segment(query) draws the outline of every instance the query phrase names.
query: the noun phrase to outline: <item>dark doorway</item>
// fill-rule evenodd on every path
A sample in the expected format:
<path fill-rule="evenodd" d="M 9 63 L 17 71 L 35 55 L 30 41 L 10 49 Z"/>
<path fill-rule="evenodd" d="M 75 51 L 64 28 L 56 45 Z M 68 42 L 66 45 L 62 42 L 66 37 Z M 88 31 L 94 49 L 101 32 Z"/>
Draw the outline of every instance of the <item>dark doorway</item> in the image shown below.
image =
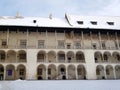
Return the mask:
<path fill-rule="evenodd" d="M 64 80 L 66 80 L 66 76 L 65 75 L 61 78 Z"/>
<path fill-rule="evenodd" d="M 44 79 L 40 76 L 39 75 L 38 80 L 42 80 Z"/>

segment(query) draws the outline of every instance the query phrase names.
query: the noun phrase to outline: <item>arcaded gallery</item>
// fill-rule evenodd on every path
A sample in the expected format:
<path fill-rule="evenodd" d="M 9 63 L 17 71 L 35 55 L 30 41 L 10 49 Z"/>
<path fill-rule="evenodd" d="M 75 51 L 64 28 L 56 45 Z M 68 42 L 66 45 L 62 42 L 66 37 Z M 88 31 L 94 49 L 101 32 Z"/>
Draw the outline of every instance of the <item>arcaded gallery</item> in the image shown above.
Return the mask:
<path fill-rule="evenodd" d="M 45 18 L 37 17 L 31 17 L 15 16 L 11 17 L 7 16 L 0 17 L 0 80 L 14 80 L 18 79 L 27 80 L 90 80 L 113 79 L 120 79 L 120 17 L 98 16 L 85 16 L 65 14 L 65 18 L 56 18 L 51 15 Z"/>

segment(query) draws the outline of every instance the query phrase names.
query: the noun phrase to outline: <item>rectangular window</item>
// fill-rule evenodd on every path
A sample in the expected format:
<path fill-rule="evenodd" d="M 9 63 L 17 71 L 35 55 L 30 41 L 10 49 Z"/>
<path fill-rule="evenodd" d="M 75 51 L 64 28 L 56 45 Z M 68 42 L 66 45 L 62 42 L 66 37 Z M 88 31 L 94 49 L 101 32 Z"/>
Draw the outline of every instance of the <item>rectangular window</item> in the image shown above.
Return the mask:
<path fill-rule="evenodd" d="M 38 54 L 38 59 L 40 60 L 44 60 L 44 54 Z"/>
<path fill-rule="evenodd" d="M 103 49 L 107 49 L 106 48 L 105 42 L 102 42 L 101 44 Z"/>
<path fill-rule="evenodd" d="M 0 69 L 0 73 L 3 72 L 4 72 L 4 68 L 2 66 Z"/>
<path fill-rule="evenodd" d="M 97 69 L 96 72 L 97 75 L 100 75 L 100 69 Z"/>
<path fill-rule="evenodd" d="M 77 21 L 77 23 L 82 25 L 83 23 L 83 21 Z"/>
<path fill-rule="evenodd" d="M 106 69 L 106 74 L 109 75 L 110 74 L 110 70 L 108 69 Z"/>
<path fill-rule="evenodd" d="M 81 68 L 78 68 L 78 75 L 82 75 L 82 71 Z"/>
<path fill-rule="evenodd" d="M 69 43 L 67 43 L 67 49 L 71 49 L 71 44 Z"/>
<path fill-rule="evenodd" d="M 26 54 L 19 54 L 19 59 L 26 59 Z"/>
<path fill-rule="evenodd" d="M 42 40 L 38 40 L 38 48 L 44 48 L 44 42 L 46 41 Z"/>
<path fill-rule="evenodd" d="M 114 40 L 115 48 L 118 48 L 118 45 L 116 40 L 115 42 Z"/>
<path fill-rule="evenodd" d="M 5 60 L 5 54 L 0 54 L 0 58 L 1 60 Z"/>
<path fill-rule="evenodd" d="M 64 49 L 64 40 L 58 40 L 58 48 L 60 49 Z"/>
<path fill-rule="evenodd" d="M 5 48 L 7 45 L 7 40 L 5 39 L 3 39 L 1 43 L 1 46 Z"/>
<path fill-rule="evenodd" d="M 95 21 L 91 21 L 92 26 L 93 25 L 97 25 L 97 22 Z"/>
<path fill-rule="evenodd" d="M 51 75 L 51 69 L 48 69 L 48 75 Z"/>
<path fill-rule="evenodd" d="M 8 71 L 8 76 L 12 76 L 12 70 L 10 68 Z"/>
<path fill-rule="evenodd" d="M 74 42 L 75 49 L 80 49 L 81 47 L 81 43 L 79 42 Z"/>
<path fill-rule="evenodd" d="M 19 71 L 19 75 L 24 75 L 24 69 L 20 69 Z"/>
<path fill-rule="evenodd" d="M 26 48 L 27 44 L 27 40 L 20 40 L 20 48 Z"/>
<path fill-rule="evenodd" d="M 38 75 L 42 75 L 42 68 L 39 68 L 38 71 Z"/>
<path fill-rule="evenodd" d="M 63 54 L 59 54 L 59 60 L 65 60 L 65 55 Z"/>
<path fill-rule="evenodd" d="M 107 22 L 108 25 L 114 25 L 114 22 Z"/>
<path fill-rule="evenodd" d="M 96 43 L 93 43 L 92 46 L 93 49 L 97 49 L 97 47 Z"/>

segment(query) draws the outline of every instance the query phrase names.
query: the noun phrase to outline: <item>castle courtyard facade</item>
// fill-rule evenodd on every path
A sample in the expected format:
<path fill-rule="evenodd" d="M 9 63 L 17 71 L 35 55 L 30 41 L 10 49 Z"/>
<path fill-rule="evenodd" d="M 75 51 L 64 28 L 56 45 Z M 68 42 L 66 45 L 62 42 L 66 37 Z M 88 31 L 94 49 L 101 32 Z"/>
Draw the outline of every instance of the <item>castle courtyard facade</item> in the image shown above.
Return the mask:
<path fill-rule="evenodd" d="M 48 18 L 32 17 L 24 17 L 20 16 L 10 17 L 0 17 L 0 80 L 14 80 L 18 79 L 29 80 L 80 80 L 86 79 L 90 80 L 112 79 L 120 79 L 120 17 L 98 16 L 85 16 L 65 14 L 65 18 L 55 18 L 50 15 Z"/>

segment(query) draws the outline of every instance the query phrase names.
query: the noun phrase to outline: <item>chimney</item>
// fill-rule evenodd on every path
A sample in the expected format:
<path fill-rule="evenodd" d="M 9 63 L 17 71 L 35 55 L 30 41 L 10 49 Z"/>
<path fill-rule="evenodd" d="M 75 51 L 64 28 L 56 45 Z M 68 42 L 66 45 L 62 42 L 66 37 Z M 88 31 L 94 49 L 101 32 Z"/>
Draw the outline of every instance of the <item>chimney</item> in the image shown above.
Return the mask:
<path fill-rule="evenodd" d="M 49 19 L 52 19 L 53 18 L 51 13 L 49 16 Z"/>

